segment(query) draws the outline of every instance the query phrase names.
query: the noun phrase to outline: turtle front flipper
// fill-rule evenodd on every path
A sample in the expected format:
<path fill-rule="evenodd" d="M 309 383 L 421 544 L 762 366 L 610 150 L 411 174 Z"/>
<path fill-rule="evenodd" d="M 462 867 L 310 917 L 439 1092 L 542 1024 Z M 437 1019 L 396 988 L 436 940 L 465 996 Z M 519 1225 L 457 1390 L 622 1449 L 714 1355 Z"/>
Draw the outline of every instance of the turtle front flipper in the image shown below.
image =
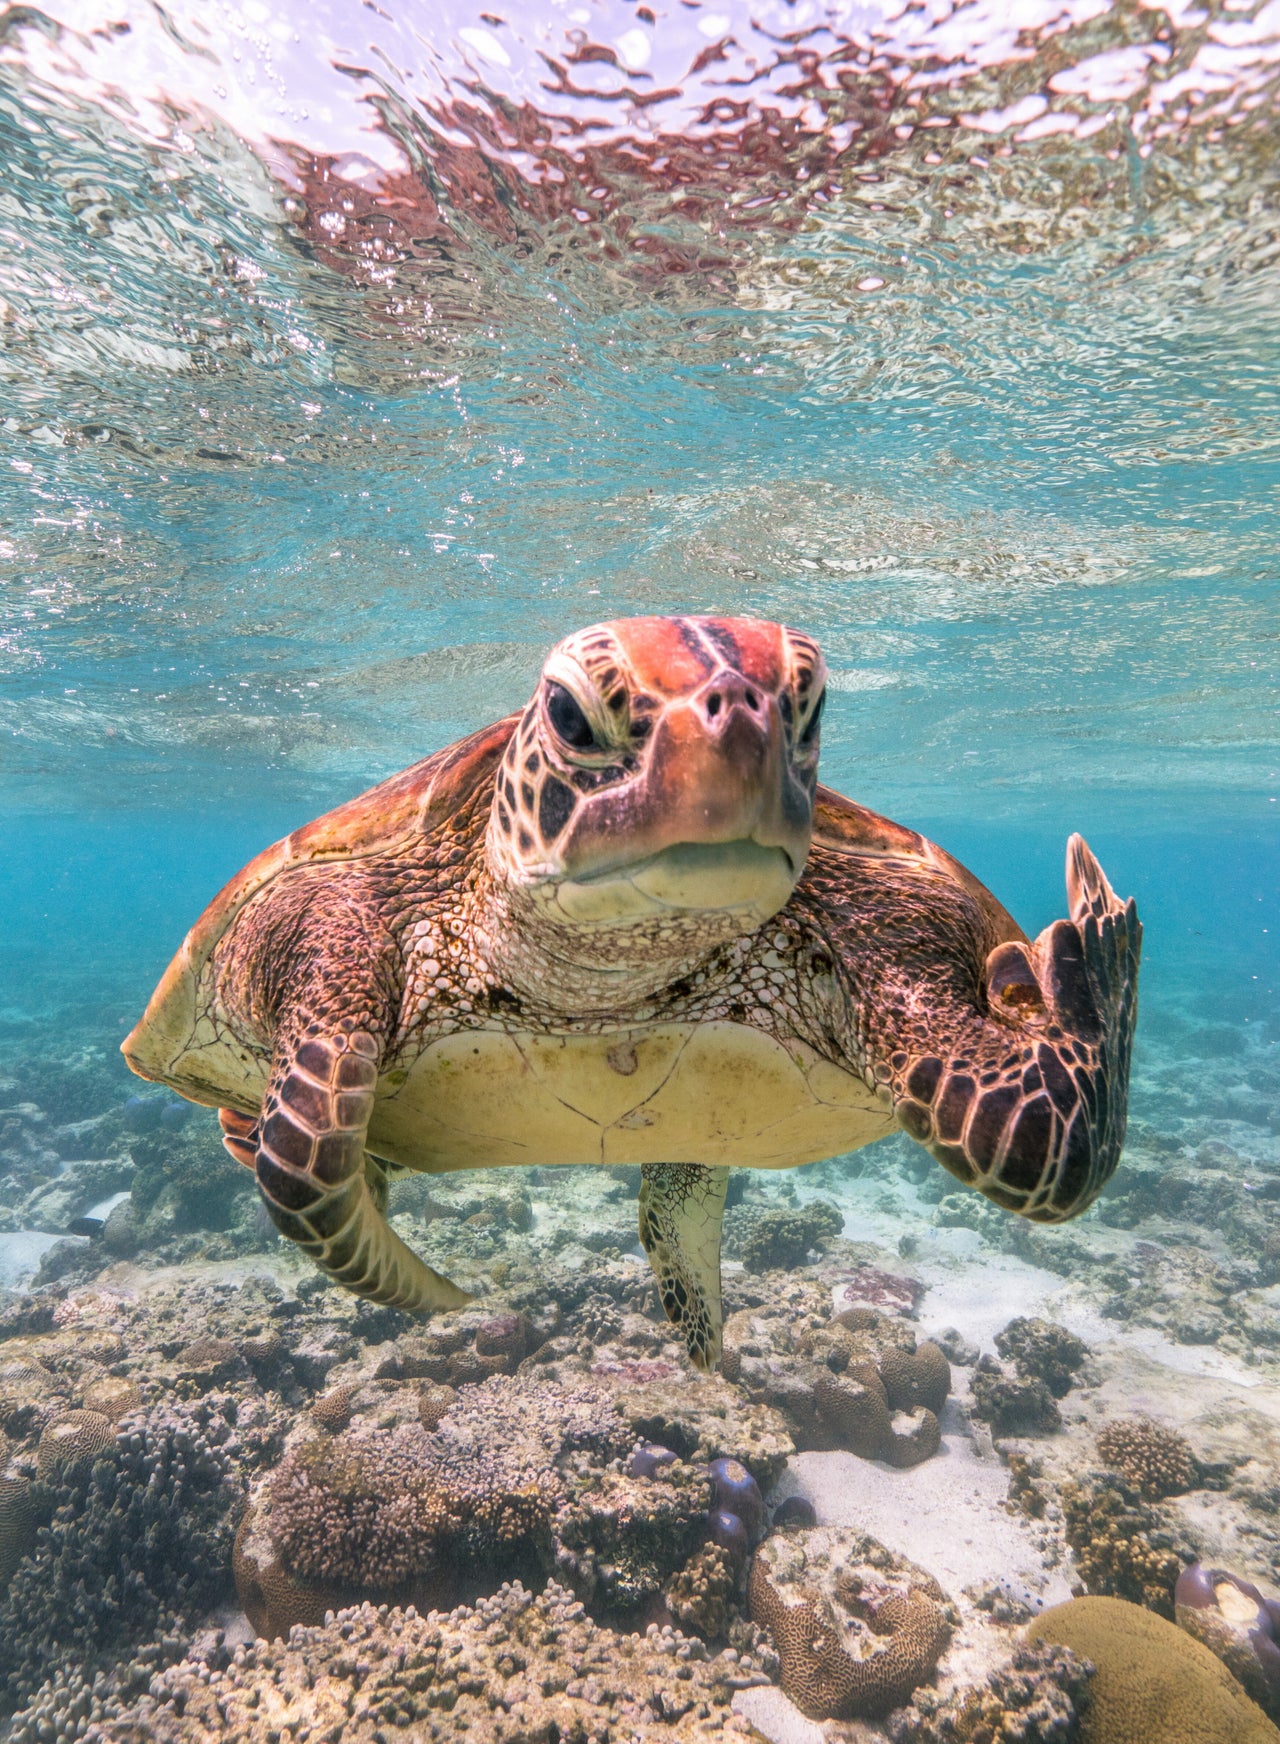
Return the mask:
<path fill-rule="evenodd" d="M 694 1366 L 711 1372 L 720 1359 L 722 1326 L 720 1256 L 721 1228 L 729 1168 L 687 1164 L 653 1163 L 643 1165 L 639 1205 L 639 1236 L 657 1279 L 661 1302 L 668 1319 L 679 1328 Z"/>
<path fill-rule="evenodd" d="M 360 1029 L 305 1035 L 294 1045 L 287 1025 L 277 1036 L 271 1079 L 257 1131 L 256 1176 L 266 1207 L 277 1228 L 309 1254 L 330 1278 L 363 1297 L 409 1310 L 448 1310 L 467 1304 L 471 1297 L 425 1264 L 389 1227 L 371 1189 L 364 1141 L 373 1107 L 380 1047 L 374 1035 Z M 385 1173 L 375 1164 L 372 1174 L 385 1207 Z"/>
<path fill-rule="evenodd" d="M 1142 932 L 1134 901 L 1120 902 L 1082 838 L 1075 834 L 1067 846 L 1067 879 L 1070 919 L 1055 921 L 1031 944 L 1008 940 L 991 951 L 981 969 L 986 1012 L 929 1011 L 909 1053 L 899 1042 L 891 1060 L 895 1112 L 901 1124 L 951 1172 L 1001 1205 L 1036 1221 L 1060 1223 L 1088 1208 L 1116 1168 L 1124 1137 Z"/>

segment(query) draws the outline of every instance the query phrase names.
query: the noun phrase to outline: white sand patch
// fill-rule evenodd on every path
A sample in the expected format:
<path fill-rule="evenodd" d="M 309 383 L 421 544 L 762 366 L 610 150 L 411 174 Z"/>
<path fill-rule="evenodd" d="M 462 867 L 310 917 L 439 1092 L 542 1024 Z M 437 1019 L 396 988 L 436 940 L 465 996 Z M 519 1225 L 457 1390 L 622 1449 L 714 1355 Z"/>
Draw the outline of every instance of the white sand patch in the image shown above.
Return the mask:
<path fill-rule="evenodd" d="M 803 1453 L 789 1459 L 771 1500 L 798 1493 L 813 1503 L 819 1524 L 857 1526 L 935 1576 L 953 1598 L 972 1585 L 998 1584 L 1037 1607 L 1056 1603 L 1071 1597 L 1067 1572 L 1049 1567 L 1028 1523 L 1005 1511 L 1009 1473 L 994 1454 L 983 1454 L 975 1442 L 956 1430 L 957 1414 L 949 1407 L 944 1417 L 944 1443 L 940 1454 L 905 1472 L 845 1452 Z"/>
<path fill-rule="evenodd" d="M 45 1252 L 60 1241 L 83 1239 L 40 1231 L 24 1231 L 0 1234 L 0 1288 L 13 1288 L 30 1280 L 38 1268 Z"/>
<path fill-rule="evenodd" d="M 821 1725 L 802 1716 L 778 1687 L 761 1686 L 736 1692 L 731 1703 L 734 1711 L 744 1716 L 772 1744 L 827 1744 L 827 1734 Z"/>

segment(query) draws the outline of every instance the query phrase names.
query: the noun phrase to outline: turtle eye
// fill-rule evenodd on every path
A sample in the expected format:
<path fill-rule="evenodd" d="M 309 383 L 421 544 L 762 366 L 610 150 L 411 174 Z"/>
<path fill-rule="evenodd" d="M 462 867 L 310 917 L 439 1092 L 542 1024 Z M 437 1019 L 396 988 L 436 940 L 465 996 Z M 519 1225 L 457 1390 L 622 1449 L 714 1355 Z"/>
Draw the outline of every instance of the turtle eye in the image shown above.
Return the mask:
<path fill-rule="evenodd" d="M 545 707 L 552 726 L 562 741 L 574 750 L 600 749 L 588 718 L 570 691 L 558 683 L 548 682 L 546 689 Z"/>
<path fill-rule="evenodd" d="M 816 740 L 826 700 L 826 691 L 825 686 L 814 707 L 809 719 L 800 736 L 799 742 L 801 746 L 808 747 Z"/>

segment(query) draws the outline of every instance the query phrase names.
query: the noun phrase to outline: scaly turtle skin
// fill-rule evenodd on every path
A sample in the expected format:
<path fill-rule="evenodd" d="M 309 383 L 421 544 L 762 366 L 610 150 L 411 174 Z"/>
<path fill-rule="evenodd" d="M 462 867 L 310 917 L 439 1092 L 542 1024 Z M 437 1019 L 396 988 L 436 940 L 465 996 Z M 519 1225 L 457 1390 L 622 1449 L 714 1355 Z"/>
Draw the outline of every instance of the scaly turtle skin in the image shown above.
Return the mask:
<path fill-rule="evenodd" d="M 1123 1139 L 1141 932 L 1133 902 L 1121 904 L 1079 836 L 1066 851 L 1069 912 L 1031 943 L 995 898 L 940 848 L 816 783 L 825 666 L 813 640 L 773 624 L 740 618 L 637 618 L 584 629 L 553 649 L 529 707 L 374 788 L 262 853 L 218 895 L 191 932 L 122 1050 L 134 1071 L 220 1111 L 228 1149 L 254 1169 L 271 1218 L 332 1277 L 362 1295 L 412 1309 L 457 1307 L 467 1296 L 424 1264 L 386 1225 L 384 1162 L 430 1172 L 498 1165 L 641 1163 L 640 1232 L 667 1310 L 699 1368 L 713 1368 L 720 1352 L 720 1224 L 729 1166 L 790 1167 L 850 1150 L 903 1128 L 957 1178 L 1022 1216 L 1053 1223 L 1083 1212 L 1115 1169 Z"/>

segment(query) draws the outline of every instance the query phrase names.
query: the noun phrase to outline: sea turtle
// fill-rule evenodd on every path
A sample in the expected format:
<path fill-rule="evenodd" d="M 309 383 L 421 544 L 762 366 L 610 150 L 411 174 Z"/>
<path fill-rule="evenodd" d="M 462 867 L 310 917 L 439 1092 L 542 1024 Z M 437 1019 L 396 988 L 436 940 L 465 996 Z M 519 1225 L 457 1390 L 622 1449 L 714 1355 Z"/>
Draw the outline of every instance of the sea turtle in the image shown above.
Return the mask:
<path fill-rule="evenodd" d="M 254 1170 L 271 1219 L 333 1278 L 365 1297 L 410 1309 L 453 1308 L 470 1298 L 417 1257 L 386 1224 L 386 1164 L 433 1172 L 498 1165 L 641 1164 L 639 1227 L 665 1306 L 698 1368 L 713 1368 L 720 1352 L 720 1227 L 729 1167 L 785 1168 L 842 1153 L 903 1128 L 955 1176 L 1009 1210 L 1049 1223 L 1083 1212 L 1113 1172 L 1123 1139 L 1141 932 L 1134 903 L 1120 903 L 1081 837 L 1069 840 L 1066 877 L 1070 914 L 1030 941 L 990 892 L 941 848 L 816 783 L 825 662 L 811 637 L 766 621 L 712 617 L 646 617 L 603 623 L 569 636 L 550 652 L 529 706 L 399 774 L 265 850 L 225 887 L 196 923 L 122 1050 L 133 1071 L 220 1110 L 227 1147 Z"/>

